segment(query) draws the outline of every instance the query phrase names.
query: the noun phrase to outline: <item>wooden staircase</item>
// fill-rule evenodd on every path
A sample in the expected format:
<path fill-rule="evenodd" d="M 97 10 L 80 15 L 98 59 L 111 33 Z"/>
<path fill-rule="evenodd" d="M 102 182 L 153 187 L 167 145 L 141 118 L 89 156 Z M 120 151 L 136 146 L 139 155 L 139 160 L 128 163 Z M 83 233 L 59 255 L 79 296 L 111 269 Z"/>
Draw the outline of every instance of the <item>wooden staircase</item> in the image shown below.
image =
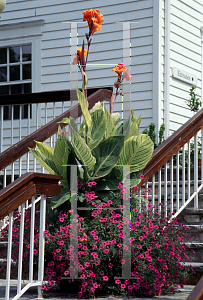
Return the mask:
<path fill-rule="evenodd" d="M 196 247 L 197 252 L 196 256 L 191 256 L 190 262 L 196 263 L 196 266 L 201 273 L 201 263 L 198 259 L 202 259 L 202 249 L 201 245 L 203 232 L 202 231 L 202 198 L 200 197 L 195 200 L 196 196 L 201 193 L 203 176 L 198 187 L 198 173 L 203 174 L 203 164 L 199 170 L 197 164 L 194 168 L 194 194 L 188 193 L 189 200 L 187 196 L 179 202 L 180 194 L 179 188 L 181 188 L 179 172 L 179 166 L 178 164 L 175 172 L 173 167 L 169 176 L 168 173 L 168 162 L 173 160 L 173 156 L 193 138 L 203 127 L 203 109 L 202 109 L 154 151 L 152 159 L 147 165 L 144 170 L 144 179 L 140 182 L 139 187 L 145 188 L 151 185 L 153 190 L 151 200 L 149 196 L 150 201 L 155 204 L 156 201 L 162 201 L 162 193 L 163 195 L 164 207 L 170 211 L 167 203 L 169 194 L 167 192 L 166 184 L 163 188 L 160 181 L 166 182 L 171 179 L 176 179 L 176 190 L 172 187 L 170 196 L 175 205 L 171 208 L 174 209 L 175 206 L 176 215 L 185 222 L 190 232 L 196 236 L 188 246 L 187 251 L 193 253 L 191 250 Z M 0 170 L 4 169 L 28 152 L 28 147 L 33 148 L 35 147 L 35 140 L 43 142 L 49 137 L 56 133 L 58 129 L 58 122 L 63 118 L 71 116 L 79 117 L 82 113 L 79 104 L 47 124 L 16 144 L 0 154 Z M 91 109 L 97 101 L 101 101 L 105 100 L 110 101 L 112 93 L 112 91 L 104 90 L 100 90 L 88 97 L 89 105 L 89 109 Z M 0 203 L 0 218 L 9 214 L 12 210 L 7 209 L 7 200 L 4 196 L 4 201 Z M 15 185 L 18 190 L 28 191 L 28 186 L 20 186 L 19 184 L 21 177 L 11 184 Z M 0 191 L 0 197 L 4 194 L 5 196 L 5 189 Z M 199 277 L 193 280 L 194 284 L 198 281 Z M 185 164 L 184 162 L 181 169 L 185 170 Z M 191 183 L 192 179 L 188 181 L 188 185 Z M 61 124 L 61 126 L 65 126 L 68 124 Z M 182 179 L 184 183 L 188 180 Z M 174 180 L 170 180 L 172 185 Z M 195 223 L 195 219 L 200 221 Z M 175 190 L 175 199 L 173 193 Z M 157 188 L 156 185 L 156 177 L 157 179 Z M 203 287 L 201 292 L 203 295 Z M 182 194 L 187 195 L 186 192 Z M 176 175 L 175 178 L 174 171 Z"/>

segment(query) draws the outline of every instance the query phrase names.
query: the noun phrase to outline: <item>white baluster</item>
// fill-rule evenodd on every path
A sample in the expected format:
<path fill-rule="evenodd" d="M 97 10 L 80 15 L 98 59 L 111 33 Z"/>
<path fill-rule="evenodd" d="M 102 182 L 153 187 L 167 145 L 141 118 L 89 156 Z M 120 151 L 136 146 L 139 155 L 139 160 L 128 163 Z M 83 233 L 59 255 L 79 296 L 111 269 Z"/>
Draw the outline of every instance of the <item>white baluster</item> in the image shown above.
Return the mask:
<path fill-rule="evenodd" d="M 12 237 L 13 219 L 13 213 L 10 213 L 9 216 L 9 227 L 8 238 L 8 242 L 7 259 L 7 264 L 6 281 L 6 289 L 5 300 L 9 300 L 10 287 L 10 283 L 11 265 L 11 260 L 12 242 Z"/>
<path fill-rule="evenodd" d="M 194 137 L 194 192 L 196 192 L 198 188 L 198 154 L 197 137 L 197 133 Z M 197 209 L 198 209 L 198 194 L 196 194 L 196 196 L 194 198 L 194 208 Z"/>
<path fill-rule="evenodd" d="M 175 154 L 177 155 L 176 158 L 176 211 L 180 210 L 179 209 L 179 151 Z"/>
<path fill-rule="evenodd" d="M 23 254 L 23 245 L 24 229 L 24 225 L 25 209 L 25 204 L 24 204 L 22 205 L 21 206 L 21 215 L 20 230 L 20 234 L 19 247 L 19 251 L 18 268 L 18 279 L 17 294 L 19 294 L 21 290 L 22 271 Z"/>
<path fill-rule="evenodd" d="M 188 143 L 188 179 L 187 177 L 188 183 L 188 197 L 187 197 L 189 200 L 190 196 L 190 192 L 191 194 L 190 189 L 190 178 L 191 178 L 190 174 L 191 170 L 190 166 L 191 162 L 190 157 L 190 140 Z"/>
<path fill-rule="evenodd" d="M 38 298 L 42 298 L 42 294 L 41 287 L 42 283 L 43 283 L 44 265 L 44 258 L 45 242 L 45 238 L 44 233 L 45 227 L 46 209 L 46 200 L 45 196 L 41 196 L 40 207 L 40 224 L 39 243 L 39 253 L 38 272 L 38 281 L 41 282 L 41 285 L 39 286 L 38 287 Z"/>
<path fill-rule="evenodd" d="M 164 210 L 166 213 L 166 217 L 167 215 L 167 163 L 165 163 L 164 170 Z"/>
<path fill-rule="evenodd" d="M 155 205 L 155 175 L 153 175 L 152 178 L 152 206 Z M 152 210 L 154 213 L 154 208 Z"/>
<path fill-rule="evenodd" d="M 171 163 L 170 178 L 170 191 L 171 199 L 170 197 L 171 203 L 171 207 L 170 205 L 171 209 L 170 213 L 171 211 L 171 214 L 174 210 L 173 197 L 173 156 L 171 159 Z"/>
<path fill-rule="evenodd" d="M 30 255 L 29 272 L 29 283 L 32 283 L 33 279 L 33 270 L 34 256 L 33 258 L 34 252 L 34 234 L 35 218 L 35 197 L 32 197 L 31 202 L 31 224 L 30 241 Z"/>
<path fill-rule="evenodd" d="M 183 146 L 182 151 L 182 207 L 185 203 L 185 146 Z"/>
<path fill-rule="evenodd" d="M 161 203 L 161 185 L 162 187 L 161 180 L 161 167 L 158 171 L 158 201 L 157 205 L 158 205 L 158 212 L 161 213 L 161 205 L 158 204 L 158 203 Z"/>

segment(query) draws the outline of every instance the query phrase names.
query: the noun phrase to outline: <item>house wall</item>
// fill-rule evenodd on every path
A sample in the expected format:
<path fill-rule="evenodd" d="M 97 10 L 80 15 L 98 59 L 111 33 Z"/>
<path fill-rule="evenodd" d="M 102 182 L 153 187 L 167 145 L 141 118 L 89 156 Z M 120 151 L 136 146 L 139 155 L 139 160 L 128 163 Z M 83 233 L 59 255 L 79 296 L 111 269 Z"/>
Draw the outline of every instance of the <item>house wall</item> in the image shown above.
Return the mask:
<path fill-rule="evenodd" d="M 203 2 L 200 0 L 196 1 L 196 0 L 191 1 L 185 0 L 171 0 L 171 21 L 170 28 L 171 26 L 170 41 L 171 46 L 170 57 L 170 66 L 171 70 L 170 83 L 170 116 L 169 129 L 171 133 L 176 130 L 190 118 L 193 114 L 189 109 L 185 103 L 186 99 L 190 99 L 189 92 L 190 92 L 191 84 L 183 82 L 172 77 L 172 68 L 176 67 L 189 73 L 197 76 L 197 86 L 196 93 L 201 98 L 202 93 L 201 89 L 202 81 L 202 58 L 201 39 L 200 28 L 203 23 Z"/>
<path fill-rule="evenodd" d="M 88 29 L 87 24 L 82 23 L 83 17 L 82 12 L 89 8 L 94 8 L 99 9 L 104 16 L 104 22 L 101 31 L 96 33 L 92 36 L 92 43 L 89 54 L 88 63 L 93 65 L 87 67 L 88 87 L 95 87 L 112 86 L 117 77 L 115 72 L 110 71 L 114 66 L 122 61 L 123 45 L 123 26 L 122 22 L 137 21 L 140 23 L 131 23 L 131 73 L 133 78 L 130 88 L 130 93 L 126 94 L 124 99 L 131 98 L 131 107 L 134 111 L 136 116 L 142 115 L 141 131 L 148 126 L 149 123 L 153 121 L 153 113 L 152 109 L 153 105 L 153 0 L 144 0 L 140 1 L 128 0 L 127 1 L 117 0 L 105 1 L 99 2 L 95 0 L 91 1 L 73 1 L 63 0 L 59 2 L 56 0 L 33 0 L 19 1 L 7 0 L 7 4 L 5 9 L 1 16 L 0 25 L 39 20 L 43 20 L 41 42 L 41 70 L 38 70 L 41 81 L 41 92 L 46 91 L 70 89 L 70 24 L 66 23 L 62 23 L 63 21 L 76 22 L 81 22 L 78 26 L 78 46 L 82 46 L 82 42 L 85 33 Z M 54 112 L 56 116 L 61 113 L 61 104 L 57 103 L 54 108 L 52 103 L 48 105 L 47 121 L 50 121 Z M 45 123 L 45 105 L 41 105 L 37 114 L 39 127 Z M 122 112 L 122 97 L 118 96 L 116 102 L 114 112 Z M 4 133 L 5 144 L 3 150 L 9 146 L 8 135 L 8 127 Z M 14 142 L 18 142 L 18 130 L 14 131 Z M 27 130 L 22 131 L 22 137 L 27 135 Z M 36 130 L 36 124 L 33 124 L 32 131 Z M 82 83 L 79 78 L 78 87 L 80 88 Z M 34 88 L 32 92 L 37 92 Z"/>
<path fill-rule="evenodd" d="M 93 35 L 88 61 L 91 66 L 87 66 L 87 75 L 89 80 L 88 87 L 94 87 L 113 86 L 117 74 L 111 71 L 114 65 L 122 62 L 123 46 L 123 22 L 140 22 L 131 24 L 131 73 L 133 78 L 129 90 L 123 99 L 131 99 L 131 107 L 137 116 L 141 114 L 142 118 L 140 132 L 153 121 L 157 126 L 157 131 L 162 122 L 167 122 L 166 111 L 169 119 L 168 127 L 170 133 L 179 128 L 192 114 L 185 104 L 185 99 L 189 99 L 189 90 L 191 86 L 172 77 L 172 68 L 176 67 L 198 76 L 197 93 L 201 97 L 201 84 L 202 80 L 201 69 L 201 47 L 200 28 L 202 24 L 203 4 L 200 0 L 171 0 L 170 27 L 170 70 L 169 103 L 163 103 L 166 96 L 165 75 L 165 62 L 166 58 L 165 37 L 166 28 L 165 23 L 166 9 L 165 0 L 113 0 L 109 1 L 105 0 L 101 2 L 95 0 L 87 1 L 76 0 L 72 1 L 61 0 L 59 4 L 58 0 L 7 0 L 7 5 L 1 16 L 0 25 L 11 24 L 23 22 L 33 22 L 37 20 L 44 20 L 41 29 L 41 46 L 35 49 L 39 55 L 38 64 L 42 66 L 36 69 L 34 75 L 40 83 L 33 86 L 33 92 L 70 89 L 70 72 L 71 68 L 70 47 L 70 24 L 62 21 L 78 22 L 78 46 L 81 46 L 84 35 L 88 28 L 82 21 L 83 17 L 82 12 L 89 8 L 98 8 L 104 16 L 104 22 L 101 31 Z M 38 120 L 38 126 L 33 118 L 31 132 L 45 123 L 45 105 L 39 105 L 38 114 L 34 106 L 35 116 Z M 62 103 L 48 104 L 47 122 L 62 112 Z M 4 139 L 2 150 L 8 149 L 10 141 L 9 124 L 8 122 L 3 133 Z M 119 112 L 126 109 L 124 105 L 122 109 L 122 98 L 118 95 L 114 111 Z M 17 142 L 19 138 L 19 132 L 16 125 L 13 142 Z M 22 134 L 22 138 L 27 135 L 26 124 Z M 78 72 L 78 87 L 80 88 L 82 83 Z M 68 109 L 71 104 L 67 103 L 63 109 Z M 12 38 L 7 42 L 12 46 Z M 22 34 L 26 30 L 22 27 Z"/>

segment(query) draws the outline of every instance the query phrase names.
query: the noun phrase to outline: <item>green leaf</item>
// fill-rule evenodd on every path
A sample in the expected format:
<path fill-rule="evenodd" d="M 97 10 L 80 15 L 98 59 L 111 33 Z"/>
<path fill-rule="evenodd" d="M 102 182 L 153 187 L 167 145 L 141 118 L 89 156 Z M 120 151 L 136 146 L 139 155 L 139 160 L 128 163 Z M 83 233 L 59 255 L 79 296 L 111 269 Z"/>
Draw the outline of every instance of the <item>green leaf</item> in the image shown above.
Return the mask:
<path fill-rule="evenodd" d="M 104 190 L 118 190 L 118 188 L 117 188 L 119 184 L 120 180 L 118 179 L 102 179 L 98 181 L 96 186 L 95 187 L 95 191 Z M 109 198 L 108 200 L 110 200 Z"/>
<path fill-rule="evenodd" d="M 105 115 L 106 123 L 105 138 L 108 139 L 106 138 L 114 136 L 115 132 L 115 124 L 112 117 L 106 108 L 104 104 L 103 106 L 103 108 Z"/>
<path fill-rule="evenodd" d="M 122 136 L 113 136 L 101 142 L 92 152 L 93 156 L 96 158 L 96 162 L 94 170 L 94 178 L 96 178 L 95 174 L 100 176 L 98 177 L 102 177 L 108 174 L 112 169 L 117 162 L 119 156 L 123 148 L 124 141 L 124 137 Z"/>
<path fill-rule="evenodd" d="M 120 113 L 114 113 L 111 115 L 115 125 L 116 127 L 117 125 L 120 121 L 121 120 L 121 116 Z"/>
<path fill-rule="evenodd" d="M 133 136 L 129 138 L 129 139 L 125 141 L 123 150 L 119 157 L 117 164 L 118 165 L 131 165 L 131 171 L 131 172 L 135 172 L 144 169 L 145 166 L 151 158 L 154 147 L 154 145 L 150 138 L 146 135 L 143 134 L 139 136 Z"/>
<path fill-rule="evenodd" d="M 58 172 L 56 167 L 53 161 L 49 159 L 42 154 L 38 151 L 30 148 L 28 146 L 28 148 L 33 155 L 42 166 L 43 167 L 51 174 L 56 175 L 54 174 L 61 175 Z"/>
<path fill-rule="evenodd" d="M 84 193 L 78 192 L 78 199 L 80 202 L 84 202 L 85 196 L 85 194 Z"/>
<path fill-rule="evenodd" d="M 137 118 L 135 118 L 134 113 L 132 108 L 131 113 L 131 135 L 139 135 L 139 127 L 138 122 L 140 123 L 141 119 L 141 117 L 139 122 L 139 117 Z"/>
<path fill-rule="evenodd" d="M 138 122 L 139 124 L 141 120 L 139 116 L 138 119 L 138 120 L 135 118 L 133 110 L 132 109 L 128 119 L 123 122 L 123 124 L 122 124 L 117 128 L 116 133 L 117 134 L 123 134 L 125 137 L 125 141 L 131 136 L 135 136 L 139 135 L 139 127 Z"/>
<path fill-rule="evenodd" d="M 80 104 L 83 116 L 85 120 L 88 127 L 90 127 L 91 123 L 92 119 L 91 121 L 91 116 L 88 110 L 88 105 L 86 101 L 85 95 L 80 91 L 78 89 L 78 100 Z"/>
<path fill-rule="evenodd" d="M 96 194 L 99 198 L 101 200 L 105 202 L 109 201 L 107 200 L 112 200 L 112 192 L 108 190 L 104 191 L 103 190 L 101 191 L 97 191 L 95 192 Z"/>
<path fill-rule="evenodd" d="M 91 111 L 90 110 L 90 114 L 91 114 L 96 111 L 96 110 L 101 109 L 101 103 L 99 100 L 93 107 Z"/>
<path fill-rule="evenodd" d="M 105 117 L 103 110 L 99 109 L 100 110 L 96 110 L 92 115 L 92 121 L 91 125 L 88 129 L 88 135 L 89 147 L 91 150 L 95 148 L 102 140 L 103 139 L 106 128 L 106 124 Z"/>
<path fill-rule="evenodd" d="M 61 191 L 61 196 L 53 196 L 51 199 L 51 208 L 52 210 L 63 204 L 65 202 L 70 199 L 70 190 L 67 188 L 62 188 Z"/>
<path fill-rule="evenodd" d="M 66 166 L 68 163 L 69 154 L 72 149 L 72 146 L 67 136 L 60 136 L 57 140 L 54 151 L 54 156 L 53 158 L 54 162 L 63 182 L 63 186 L 67 188 L 69 187 L 68 183 L 67 172 L 67 166 Z"/>
<path fill-rule="evenodd" d="M 35 141 L 36 143 L 36 150 L 40 152 L 40 153 L 46 157 L 51 160 L 53 160 L 54 148 L 51 147 L 44 144 L 45 143 Z"/>
<path fill-rule="evenodd" d="M 130 132 L 130 114 L 128 119 L 127 119 L 121 124 L 120 125 L 116 130 L 116 134 L 123 134 L 124 136 L 128 136 Z"/>
<path fill-rule="evenodd" d="M 140 176 L 143 172 L 143 170 L 133 173 L 131 173 L 130 180 L 130 186 L 131 188 L 138 185 L 139 184 L 141 180 Z"/>
<path fill-rule="evenodd" d="M 82 138 L 86 141 L 86 135 L 87 137 L 86 131 L 87 133 L 87 127 L 86 122 L 87 121 L 83 120 L 81 125 L 80 128 L 79 133 Z"/>
<path fill-rule="evenodd" d="M 88 83 L 88 79 L 85 72 L 83 70 L 84 78 L 82 85 L 82 87 L 83 93 L 86 88 Z"/>
<path fill-rule="evenodd" d="M 64 118 L 59 122 L 56 123 L 65 123 L 69 124 L 70 122 L 69 118 Z"/>
<path fill-rule="evenodd" d="M 140 116 L 136 118 L 138 126 L 138 128 L 139 128 L 141 121 L 141 114 Z"/>
<path fill-rule="evenodd" d="M 90 175 L 93 172 L 96 161 L 95 157 L 92 154 L 90 149 L 86 144 L 85 142 L 81 137 L 76 130 L 75 124 L 77 126 L 73 118 L 70 118 L 70 128 L 71 140 L 76 154 L 82 163 L 82 165 L 86 165 L 87 169 L 87 171 Z"/>
<path fill-rule="evenodd" d="M 56 167 L 60 175 L 61 174 L 63 173 L 62 161 L 65 153 L 67 159 L 66 162 L 67 164 L 68 158 L 68 154 L 69 154 L 66 150 L 65 152 L 66 144 L 65 139 L 63 137 L 59 137 L 56 142 L 56 144 L 54 150 L 54 154 L 53 159 Z"/>

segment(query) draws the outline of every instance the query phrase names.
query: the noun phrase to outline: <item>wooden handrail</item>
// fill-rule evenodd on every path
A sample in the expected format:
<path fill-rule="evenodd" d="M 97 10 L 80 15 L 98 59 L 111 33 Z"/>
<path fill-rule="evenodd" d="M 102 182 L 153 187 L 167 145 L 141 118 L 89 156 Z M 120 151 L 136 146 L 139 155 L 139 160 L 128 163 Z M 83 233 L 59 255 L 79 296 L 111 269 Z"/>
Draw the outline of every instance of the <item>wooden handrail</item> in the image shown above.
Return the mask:
<path fill-rule="evenodd" d="M 186 300 L 203 300 L 203 275 L 192 291 Z"/>
<path fill-rule="evenodd" d="M 32 93 L 18 94 L 4 95 L 0 95 L 0 106 L 5 105 L 14 105 L 27 104 L 46 103 L 55 102 L 70 101 L 70 90 L 63 90 L 61 91 L 54 91 L 44 92 Z M 99 90 L 99 88 L 89 88 L 91 89 L 87 89 L 87 95 L 88 97 L 95 92 Z M 112 87 L 103 87 L 102 89 L 112 90 Z M 75 90 L 75 100 L 77 99 L 77 95 Z"/>
<path fill-rule="evenodd" d="M 162 143 L 158 148 L 154 150 L 152 158 L 148 163 L 145 168 L 143 172 L 144 178 L 139 184 L 138 186 L 140 187 L 160 169 L 166 163 L 171 159 L 174 154 L 178 152 L 179 149 L 183 147 L 199 130 L 203 128 L 203 108 L 197 113 L 177 130 L 175 133 Z M 135 191 L 133 188 L 133 192 Z"/>
<path fill-rule="evenodd" d="M 19 178 L 0 191 L 0 220 L 14 211 L 21 205 L 32 197 L 36 195 L 45 195 L 50 196 L 57 195 L 61 195 L 61 188 L 58 184 L 58 182 L 61 178 L 61 176 L 57 175 L 44 174 L 38 173 L 30 172 L 25 174 L 24 174 Z"/>
<path fill-rule="evenodd" d="M 63 118 L 70 117 L 77 118 L 81 116 L 82 112 L 79 104 L 72 108 L 62 114 L 40 128 L 28 136 L 6 150 L 0 154 L 0 170 L 5 168 L 12 163 L 21 157 L 29 151 L 28 148 L 34 148 L 36 145 L 35 141 L 43 142 L 51 136 L 56 133 L 57 133 L 59 124 L 56 122 L 60 122 Z M 110 101 L 112 94 L 111 90 L 100 89 L 93 94 L 88 97 L 89 109 L 90 109 L 99 101 Z M 68 124 L 60 124 L 62 128 Z"/>

